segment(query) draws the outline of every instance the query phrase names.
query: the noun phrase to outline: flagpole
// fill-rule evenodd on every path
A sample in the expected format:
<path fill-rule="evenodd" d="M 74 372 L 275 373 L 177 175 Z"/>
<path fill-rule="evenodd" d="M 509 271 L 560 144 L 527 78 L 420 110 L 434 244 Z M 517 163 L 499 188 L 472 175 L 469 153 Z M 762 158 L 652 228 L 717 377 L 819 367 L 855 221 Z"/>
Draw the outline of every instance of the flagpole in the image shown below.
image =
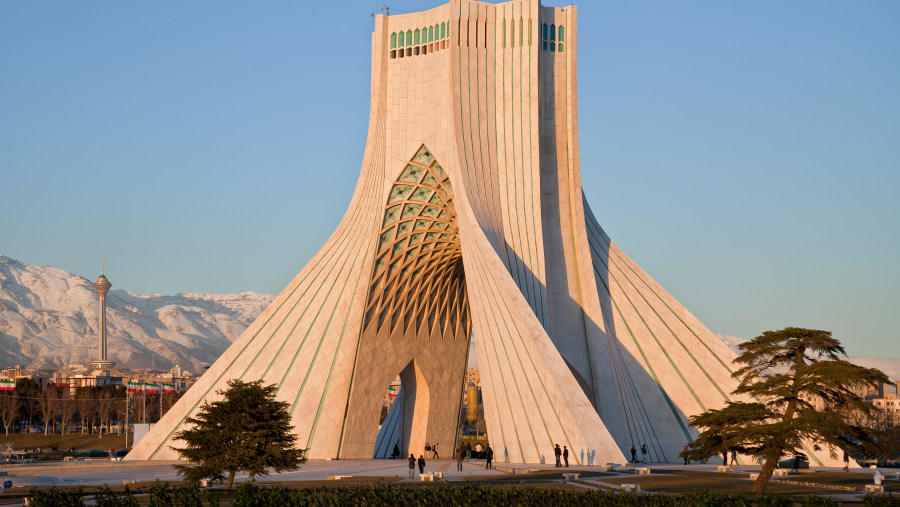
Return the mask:
<path fill-rule="evenodd" d="M 126 384 L 126 411 L 125 428 L 124 426 L 125 432 L 125 448 L 128 448 L 128 425 L 130 406 L 130 380 L 127 386 Z"/>

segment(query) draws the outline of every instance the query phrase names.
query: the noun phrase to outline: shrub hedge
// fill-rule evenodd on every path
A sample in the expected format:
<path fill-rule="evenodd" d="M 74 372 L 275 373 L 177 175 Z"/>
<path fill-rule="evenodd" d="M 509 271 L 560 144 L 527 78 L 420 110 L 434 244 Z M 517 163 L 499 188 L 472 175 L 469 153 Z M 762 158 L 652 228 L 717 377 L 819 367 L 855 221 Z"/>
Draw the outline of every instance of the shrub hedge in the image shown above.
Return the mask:
<path fill-rule="evenodd" d="M 126 506 L 137 507 L 139 503 L 135 496 L 143 496 L 139 502 L 154 507 L 171 506 L 184 507 L 217 506 L 220 500 L 229 502 L 232 507 L 307 506 L 328 507 L 397 505 L 480 506 L 543 506 L 547 505 L 586 506 L 635 506 L 668 507 L 696 506 L 725 507 L 835 506 L 839 504 L 828 498 L 813 496 L 802 498 L 774 494 L 746 495 L 731 493 L 717 493 L 706 490 L 674 495 L 656 494 L 633 494 L 602 490 L 577 491 L 523 486 L 497 487 L 478 485 L 442 485 L 431 487 L 416 487 L 385 485 L 346 487 L 288 488 L 280 486 L 260 487 L 251 483 L 240 484 L 234 491 L 204 491 L 192 486 L 171 486 L 159 483 L 150 487 L 149 492 L 114 491 L 107 487 L 93 494 L 80 490 L 31 490 L 31 504 L 37 507 L 52 506 L 83 506 L 92 496 L 98 507 Z M 865 495 L 863 506 L 900 506 L 900 497 Z"/>

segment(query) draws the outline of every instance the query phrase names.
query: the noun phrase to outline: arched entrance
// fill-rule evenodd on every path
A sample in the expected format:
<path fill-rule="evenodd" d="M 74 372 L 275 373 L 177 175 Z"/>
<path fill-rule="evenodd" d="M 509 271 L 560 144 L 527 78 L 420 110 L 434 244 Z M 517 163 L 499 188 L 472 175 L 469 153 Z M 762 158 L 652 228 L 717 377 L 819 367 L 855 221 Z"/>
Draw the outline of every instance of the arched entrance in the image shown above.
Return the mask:
<path fill-rule="evenodd" d="M 403 170 L 389 193 L 383 216 L 381 232 L 377 240 L 375 261 L 368 291 L 353 382 L 340 447 L 340 458 L 364 458 L 391 453 L 396 442 L 404 456 L 424 454 L 425 443 L 437 443 L 444 456 L 450 456 L 455 442 L 471 325 L 452 187 L 447 174 L 423 144 Z M 383 394 L 399 371 L 402 389 L 377 439 L 377 431 Z"/>

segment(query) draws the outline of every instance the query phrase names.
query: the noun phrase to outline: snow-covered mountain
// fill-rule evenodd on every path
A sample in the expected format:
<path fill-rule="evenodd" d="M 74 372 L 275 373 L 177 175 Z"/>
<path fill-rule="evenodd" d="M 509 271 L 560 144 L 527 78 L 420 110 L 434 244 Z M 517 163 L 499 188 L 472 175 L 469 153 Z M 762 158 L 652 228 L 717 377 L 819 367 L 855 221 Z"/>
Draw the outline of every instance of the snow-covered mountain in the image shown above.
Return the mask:
<path fill-rule="evenodd" d="M 122 367 L 167 369 L 177 364 L 189 371 L 201 372 L 204 365 L 212 364 L 241 333 L 273 300 L 274 296 L 248 292 L 220 295 L 185 293 L 170 296 L 155 294 L 149 296 L 113 289 L 107 294 L 108 356 Z M 57 268 L 25 264 L 0 254 L 0 368 L 20 364 L 32 368 L 54 369 L 71 365 L 84 365 L 97 357 L 99 297 L 88 280 Z M 851 361 L 864 366 L 880 368 L 892 379 L 900 379 L 900 358 L 850 357 Z M 744 338 L 718 334 L 718 338 L 735 351 Z"/>
<path fill-rule="evenodd" d="M 739 351 L 738 345 L 743 342 L 747 341 L 747 339 L 726 335 L 721 333 L 717 333 L 716 336 L 724 343 L 734 352 L 737 354 L 740 354 L 740 349 Z"/>
<path fill-rule="evenodd" d="M 114 289 L 107 296 L 108 356 L 121 367 L 167 369 L 177 364 L 189 371 L 200 372 L 203 366 L 214 362 L 239 335 L 273 300 L 274 296 L 248 292 L 220 295 L 185 293 L 169 296 L 156 294 L 147 296 Z M 20 364 L 33 368 L 55 368 L 88 363 L 97 356 L 99 297 L 88 280 L 57 268 L 31 265 L 0 255 L 0 368 Z"/>
<path fill-rule="evenodd" d="M 893 381 L 900 380 L 900 358 L 875 358 L 858 356 L 846 358 L 852 363 L 869 368 L 878 368 L 888 376 Z M 727 335 L 719 333 L 715 335 L 736 353 L 740 353 L 738 345 L 743 342 L 747 339 Z"/>

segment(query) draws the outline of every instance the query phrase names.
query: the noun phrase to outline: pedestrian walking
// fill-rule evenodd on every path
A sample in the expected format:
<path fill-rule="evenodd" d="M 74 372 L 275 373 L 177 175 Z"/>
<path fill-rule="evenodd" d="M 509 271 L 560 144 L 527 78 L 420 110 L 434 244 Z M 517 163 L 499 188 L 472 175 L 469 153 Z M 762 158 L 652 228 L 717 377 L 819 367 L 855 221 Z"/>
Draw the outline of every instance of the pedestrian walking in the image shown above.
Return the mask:
<path fill-rule="evenodd" d="M 392 459 L 399 459 L 400 455 L 400 450 L 397 444 L 395 444 L 392 454 Z"/>
<path fill-rule="evenodd" d="M 846 472 L 850 471 L 849 470 L 849 455 L 846 449 L 843 453 L 843 464 L 844 462 L 843 470 Z"/>
<path fill-rule="evenodd" d="M 554 452 L 555 454 L 555 467 L 561 467 L 561 456 L 562 452 L 558 444 L 555 444 Z"/>
<path fill-rule="evenodd" d="M 426 443 L 425 446 L 424 451 L 425 449 L 425 454 L 427 454 L 431 451 L 431 447 L 430 443 Z"/>
<path fill-rule="evenodd" d="M 565 466 L 565 467 L 569 467 L 568 459 L 569 453 L 569 452 L 566 446 L 564 444 L 562 455 L 564 460 Z"/>
<path fill-rule="evenodd" d="M 737 465 L 738 463 L 736 450 L 732 449 L 731 454 L 731 465 Z"/>
<path fill-rule="evenodd" d="M 414 473 L 416 462 L 416 460 L 413 454 L 410 454 L 409 459 L 408 457 L 409 471 L 409 479 L 413 479 L 414 477 Z"/>
<path fill-rule="evenodd" d="M 488 445 L 485 450 L 486 469 L 492 469 L 493 451 L 493 449 Z"/>
<path fill-rule="evenodd" d="M 437 443 L 432 446 L 432 450 L 433 456 L 432 454 L 432 459 L 439 459 L 438 450 L 438 445 Z"/>
<path fill-rule="evenodd" d="M 426 463 L 423 455 L 419 455 L 421 456 L 418 459 L 418 463 L 419 471 L 420 475 L 424 473 L 424 470 Z"/>
<path fill-rule="evenodd" d="M 641 450 L 642 456 L 642 463 L 647 463 L 647 459 L 648 451 L 646 445 L 647 444 L 642 444 Z"/>
<path fill-rule="evenodd" d="M 723 465 L 727 465 L 728 451 L 726 450 L 722 452 L 723 460 Z"/>
<path fill-rule="evenodd" d="M 634 446 L 633 444 L 630 450 L 632 459 L 631 458 L 631 463 L 635 463 L 636 461 L 636 450 Z"/>
<path fill-rule="evenodd" d="M 688 449 L 688 445 L 685 445 L 683 449 L 683 453 L 684 465 L 688 465 L 689 463 L 689 461 L 687 457 Z"/>
<path fill-rule="evenodd" d="M 457 465 L 457 470 L 459 471 L 463 471 L 462 462 L 465 455 L 465 452 L 461 446 L 457 451 L 456 455 Z"/>

